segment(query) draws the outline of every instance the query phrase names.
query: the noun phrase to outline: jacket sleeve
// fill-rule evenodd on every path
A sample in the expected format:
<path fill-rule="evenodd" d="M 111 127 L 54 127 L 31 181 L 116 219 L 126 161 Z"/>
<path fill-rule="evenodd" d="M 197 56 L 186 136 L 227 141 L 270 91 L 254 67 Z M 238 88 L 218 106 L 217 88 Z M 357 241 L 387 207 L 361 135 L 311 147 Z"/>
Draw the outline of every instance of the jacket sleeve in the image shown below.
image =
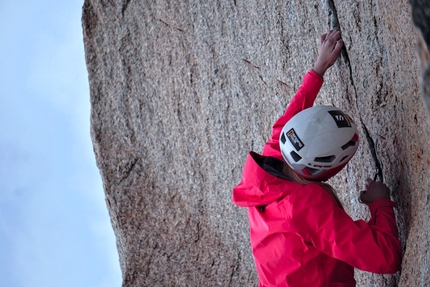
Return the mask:
<path fill-rule="evenodd" d="M 362 220 L 354 221 L 335 201 L 330 194 L 317 184 L 310 184 L 290 195 L 290 199 L 286 202 L 291 206 L 286 206 L 287 217 L 291 219 L 293 225 L 303 240 L 329 256 L 343 261 L 358 269 L 379 274 L 392 274 L 397 272 L 401 263 L 401 247 L 398 237 L 398 232 L 393 209 L 395 203 L 387 199 L 380 199 L 374 202 L 369 206 L 372 217 L 368 224 Z"/>
<path fill-rule="evenodd" d="M 311 69 L 304 77 L 302 84 L 288 106 L 285 112 L 275 123 L 272 128 L 272 133 L 269 140 L 265 145 L 262 154 L 266 156 L 272 156 L 277 158 L 282 159 L 282 156 L 280 152 L 279 141 L 280 134 L 285 124 L 295 115 L 301 111 L 308 108 L 312 106 L 323 83 L 321 76 Z"/>

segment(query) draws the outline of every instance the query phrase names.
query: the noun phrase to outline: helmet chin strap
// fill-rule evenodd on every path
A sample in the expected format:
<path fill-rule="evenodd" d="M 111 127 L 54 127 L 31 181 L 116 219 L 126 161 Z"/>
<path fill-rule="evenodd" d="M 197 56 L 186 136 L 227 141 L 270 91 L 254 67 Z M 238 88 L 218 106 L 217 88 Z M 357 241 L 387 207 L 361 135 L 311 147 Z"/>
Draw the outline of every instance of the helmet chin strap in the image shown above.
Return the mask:
<path fill-rule="evenodd" d="M 320 176 L 319 177 L 315 179 L 311 179 L 311 180 L 320 181 L 324 181 L 324 182 L 328 180 L 334 176 L 338 173 L 346 166 L 348 162 L 347 162 L 342 165 L 332 169 L 328 170 Z"/>

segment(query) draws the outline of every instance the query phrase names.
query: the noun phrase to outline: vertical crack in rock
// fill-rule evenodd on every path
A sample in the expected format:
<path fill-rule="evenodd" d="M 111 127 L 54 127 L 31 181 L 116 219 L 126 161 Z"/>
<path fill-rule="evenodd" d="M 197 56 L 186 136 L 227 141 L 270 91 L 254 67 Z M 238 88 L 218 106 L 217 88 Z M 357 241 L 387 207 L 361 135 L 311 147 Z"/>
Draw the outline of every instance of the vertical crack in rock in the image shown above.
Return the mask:
<path fill-rule="evenodd" d="M 423 93 L 424 103 L 426 104 L 428 113 L 430 113 L 430 85 L 429 81 L 430 77 L 430 53 L 429 49 L 430 45 L 430 2 L 427 0 L 410 0 L 410 4 L 412 9 L 412 19 L 414 24 L 418 31 L 419 36 L 417 42 L 417 47 L 416 49 L 418 58 L 421 68 L 420 84 L 422 88 Z"/>
<path fill-rule="evenodd" d="M 430 5 L 429 1 L 425 0 L 410 0 L 410 4 L 412 9 L 412 19 L 414 24 L 418 29 L 421 33 L 423 38 L 425 41 L 427 46 L 430 46 Z"/>
<path fill-rule="evenodd" d="M 194 239 L 194 243 L 196 243 L 201 239 L 200 237 L 201 229 L 200 222 L 197 222 L 196 227 L 196 238 Z"/>
<path fill-rule="evenodd" d="M 118 168 L 118 171 L 121 177 L 119 181 L 119 183 L 123 182 L 125 179 L 129 178 L 132 172 L 138 164 L 139 160 L 138 156 L 134 158 L 120 163 L 117 168 Z"/>
<path fill-rule="evenodd" d="M 365 134 L 366 139 L 368 143 L 372 158 L 373 158 L 375 165 L 375 176 L 374 180 L 376 180 L 376 177 L 380 176 L 379 177 L 380 180 L 383 181 L 383 175 L 380 161 L 379 161 L 376 150 L 375 143 L 362 119 L 360 117 L 361 124 Z"/>
<path fill-rule="evenodd" d="M 329 16 L 331 16 L 331 19 L 329 19 L 331 24 L 331 29 L 340 29 L 339 21 L 336 8 L 335 9 L 334 1 L 332 0 L 327 0 L 327 1 L 329 8 Z"/>
<path fill-rule="evenodd" d="M 131 0 L 125 0 L 122 6 L 122 8 L 121 12 L 123 17 L 124 17 L 125 12 L 127 9 L 129 5 Z"/>
<path fill-rule="evenodd" d="M 230 279 L 228 285 L 229 286 L 233 285 L 232 284 L 234 275 L 237 271 L 238 270 L 242 259 L 241 252 L 239 251 L 236 258 L 237 258 L 234 263 L 234 266 L 232 266 L 231 274 L 230 275 Z"/>
<path fill-rule="evenodd" d="M 338 17 L 337 10 L 334 4 L 334 0 L 327 0 L 327 2 L 329 9 L 329 16 L 331 16 L 331 18 L 329 18 L 329 24 L 331 27 L 331 29 L 338 29 L 340 30 L 339 18 Z M 341 51 L 341 54 L 348 68 L 349 72 L 349 76 L 350 82 L 354 90 L 354 95 L 356 99 L 357 94 L 357 90 L 354 81 L 353 77 L 352 68 L 349 56 L 345 45 L 344 46 Z"/>

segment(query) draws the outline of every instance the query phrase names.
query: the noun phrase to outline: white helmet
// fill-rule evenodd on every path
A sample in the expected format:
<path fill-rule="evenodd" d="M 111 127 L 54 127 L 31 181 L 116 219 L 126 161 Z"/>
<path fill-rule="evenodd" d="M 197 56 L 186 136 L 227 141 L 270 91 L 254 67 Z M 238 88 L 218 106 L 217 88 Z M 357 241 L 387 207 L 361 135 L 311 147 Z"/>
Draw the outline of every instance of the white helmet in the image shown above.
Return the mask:
<path fill-rule="evenodd" d="M 338 108 L 329 106 L 316 106 L 304 110 L 295 115 L 283 128 L 280 137 L 280 148 L 284 159 L 293 170 L 304 178 L 312 180 L 320 180 L 325 181 L 339 172 L 354 155 L 358 147 L 358 134 L 356 125 L 352 119 Z"/>

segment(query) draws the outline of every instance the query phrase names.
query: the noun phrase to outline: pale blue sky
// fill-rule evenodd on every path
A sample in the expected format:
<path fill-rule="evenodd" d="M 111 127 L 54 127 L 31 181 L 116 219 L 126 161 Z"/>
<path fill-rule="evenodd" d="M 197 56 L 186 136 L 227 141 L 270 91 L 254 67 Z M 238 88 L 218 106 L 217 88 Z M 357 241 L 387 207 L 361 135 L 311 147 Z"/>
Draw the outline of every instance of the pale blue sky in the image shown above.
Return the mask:
<path fill-rule="evenodd" d="M 0 287 L 14 287 L 121 286 L 121 276 L 114 236 L 106 208 L 100 175 L 96 167 L 89 131 L 90 120 L 89 88 L 85 64 L 81 20 L 83 0 L 0 0 L 0 123 L 1 127 L 0 140 Z"/>

